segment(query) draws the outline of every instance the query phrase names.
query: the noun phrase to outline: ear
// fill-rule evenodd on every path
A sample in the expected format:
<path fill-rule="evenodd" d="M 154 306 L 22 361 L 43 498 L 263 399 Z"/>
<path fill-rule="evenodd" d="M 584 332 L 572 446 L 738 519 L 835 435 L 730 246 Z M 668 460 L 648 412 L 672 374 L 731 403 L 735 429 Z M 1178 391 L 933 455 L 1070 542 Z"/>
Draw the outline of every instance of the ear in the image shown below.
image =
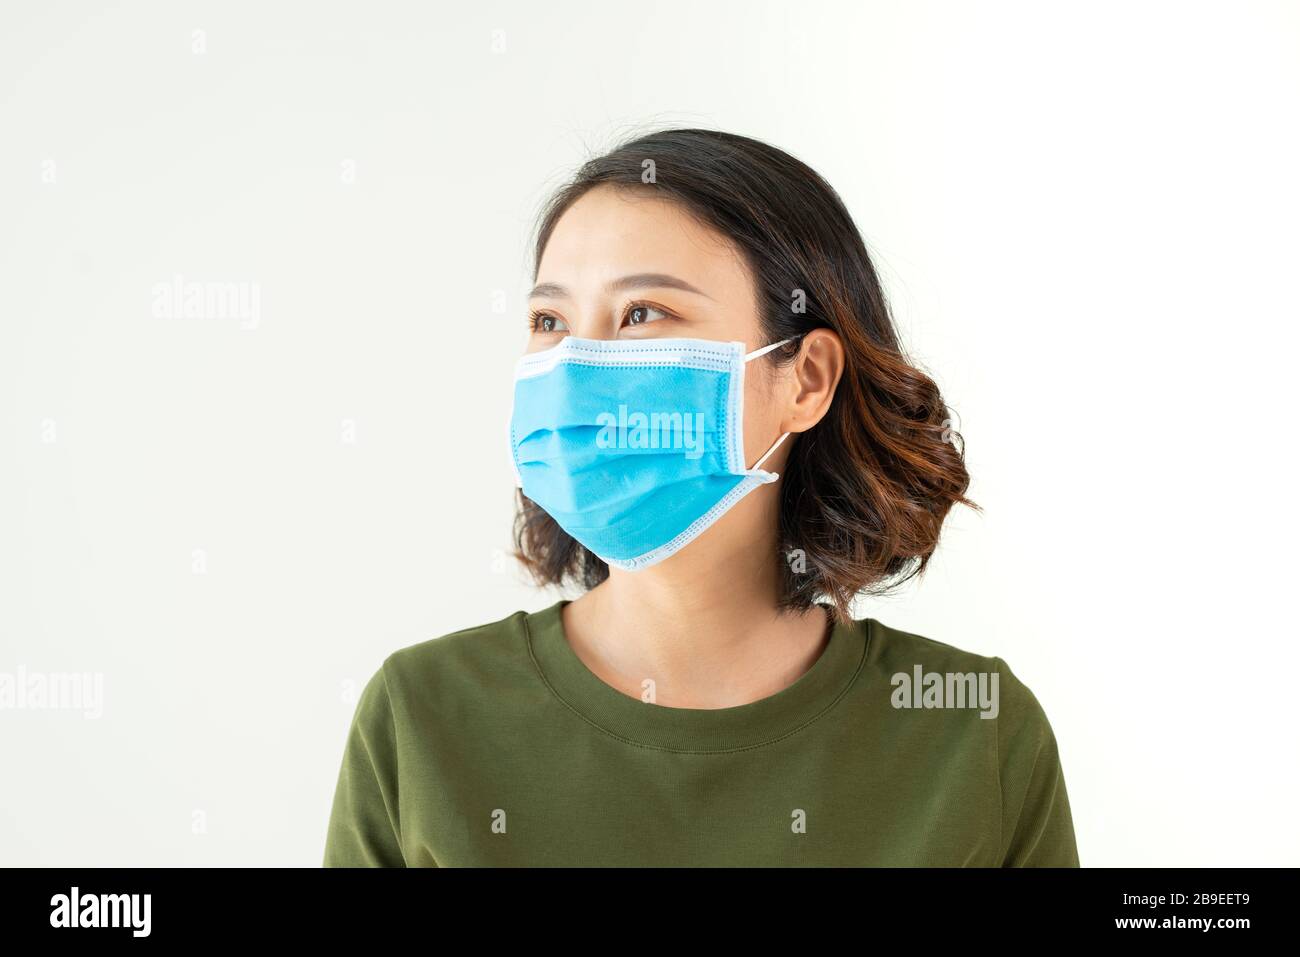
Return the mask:
<path fill-rule="evenodd" d="M 845 366 L 845 351 L 839 335 L 831 329 L 819 328 L 805 334 L 800 344 L 800 351 L 788 371 L 790 377 L 791 399 L 781 426 L 781 432 L 800 433 L 812 428 L 828 411 Z"/>

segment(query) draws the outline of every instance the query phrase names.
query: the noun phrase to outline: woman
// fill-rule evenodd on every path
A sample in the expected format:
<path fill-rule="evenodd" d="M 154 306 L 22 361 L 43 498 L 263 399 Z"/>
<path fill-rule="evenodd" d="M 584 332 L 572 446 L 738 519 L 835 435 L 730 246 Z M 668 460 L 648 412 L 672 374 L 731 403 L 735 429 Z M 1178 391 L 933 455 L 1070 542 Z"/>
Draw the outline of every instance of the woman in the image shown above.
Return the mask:
<path fill-rule="evenodd" d="M 510 440 L 519 491 L 517 553 L 540 583 L 581 585 L 581 597 L 397 650 L 384 661 L 360 696 L 338 780 L 323 863 L 328 866 L 604 865 L 671 866 L 869 865 L 1078 866 L 1070 808 L 1053 732 L 1035 696 L 1001 661 L 850 615 L 853 597 L 896 585 L 924 569 L 951 506 L 968 502 L 964 460 L 936 385 L 904 358 L 865 244 L 837 195 L 814 171 L 780 150 L 748 138 L 706 130 L 671 130 L 637 138 L 586 164 L 546 209 L 537 239 L 527 352 L 518 364 Z"/>

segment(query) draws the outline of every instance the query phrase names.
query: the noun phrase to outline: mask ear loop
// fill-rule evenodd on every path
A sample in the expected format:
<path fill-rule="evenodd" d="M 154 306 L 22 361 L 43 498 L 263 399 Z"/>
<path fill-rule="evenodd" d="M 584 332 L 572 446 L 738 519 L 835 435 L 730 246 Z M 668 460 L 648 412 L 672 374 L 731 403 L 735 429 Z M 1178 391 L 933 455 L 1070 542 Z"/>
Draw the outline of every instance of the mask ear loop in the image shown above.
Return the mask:
<path fill-rule="evenodd" d="M 753 467 L 747 470 L 749 473 L 757 473 L 763 464 L 789 436 L 791 433 L 787 432 L 782 434 L 763 456 L 757 461 Z M 772 482 L 779 478 L 779 474 L 767 472 L 772 478 L 764 480 L 767 482 Z"/>
<path fill-rule="evenodd" d="M 759 473 L 762 465 L 792 433 L 785 432 L 776 441 L 747 472 L 751 474 Z M 773 343 L 749 353 L 744 356 L 744 363 L 761 356 L 801 337 L 795 336 Z M 779 478 L 779 474 L 768 472 L 762 475 L 764 483 L 774 482 Z"/>
<path fill-rule="evenodd" d="M 763 355 L 783 345 L 794 341 L 800 337 L 796 336 L 770 344 L 746 354 L 743 361 L 746 363 L 752 359 Z"/>

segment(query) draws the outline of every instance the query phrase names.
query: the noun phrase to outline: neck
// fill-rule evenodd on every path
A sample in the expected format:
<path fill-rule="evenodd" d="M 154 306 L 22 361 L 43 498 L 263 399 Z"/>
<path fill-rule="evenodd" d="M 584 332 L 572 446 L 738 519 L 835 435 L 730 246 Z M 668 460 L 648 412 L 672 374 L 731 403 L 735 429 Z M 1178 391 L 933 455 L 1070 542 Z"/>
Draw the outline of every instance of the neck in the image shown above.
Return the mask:
<path fill-rule="evenodd" d="M 743 704 L 780 691 L 802 675 L 822 652 L 827 634 L 825 613 L 818 608 L 803 614 L 782 614 L 778 609 L 780 557 L 775 533 L 761 542 L 728 536 L 724 527 L 715 527 L 686 549 L 658 564 L 632 573 L 612 568 L 608 580 L 565 608 L 564 621 L 571 645 L 592 671 L 618 689 L 635 695 L 646 677 L 655 678 L 658 703 L 675 707 L 717 708 Z M 775 521 L 756 525 L 775 530 Z"/>

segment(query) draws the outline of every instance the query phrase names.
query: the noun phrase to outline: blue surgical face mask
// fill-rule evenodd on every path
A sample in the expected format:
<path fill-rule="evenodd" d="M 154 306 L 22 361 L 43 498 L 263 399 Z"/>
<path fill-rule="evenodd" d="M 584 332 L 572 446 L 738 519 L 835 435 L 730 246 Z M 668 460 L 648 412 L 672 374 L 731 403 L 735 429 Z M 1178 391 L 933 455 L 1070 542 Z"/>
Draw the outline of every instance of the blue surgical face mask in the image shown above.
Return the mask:
<path fill-rule="evenodd" d="M 751 468 L 746 463 L 742 437 L 745 363 L 792 340 L 788 339 L 746 354 L 743 343 L 683 338 L 636 340 L 596 340 L 567 336 L 551 349 L 526 355 L 517 362 L 511 423 L 511 448 L 518 486 L 571 536 L 613 567 L 634 570 L 655 564 L 689 544 L 749 492 L 780 477 L 759 467 L 790 434 L 785 432 Z"/>

